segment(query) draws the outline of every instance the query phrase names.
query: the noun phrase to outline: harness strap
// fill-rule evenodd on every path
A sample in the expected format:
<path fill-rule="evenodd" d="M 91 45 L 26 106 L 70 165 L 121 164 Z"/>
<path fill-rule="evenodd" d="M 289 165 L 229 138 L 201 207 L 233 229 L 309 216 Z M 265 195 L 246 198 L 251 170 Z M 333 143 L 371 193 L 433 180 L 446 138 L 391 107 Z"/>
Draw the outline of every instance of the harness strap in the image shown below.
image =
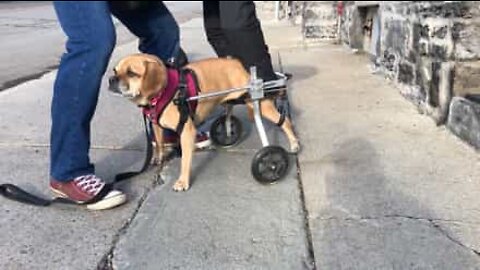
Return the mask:
<path fill-rule="evenodd" d="M 279 105 L 277 102 L 277 110 L 278 110 L 280 114 L 280 118 L 276 125 L 280 127 L 283 125 L 287 116 L 290 117 L 290 112 L 288 100 L 288 99 L 285 93 L 284 95 L 282 95 L 278 101 L 279 103 L 280 101 Z"/>
<path fill-rule="evenodd" d="M 180 115 L 180 119 L 176 129 L 177 134 L 181 134 L 183 130 L 185 124 L 188 120 L 189 116 L 194 122 L 195 112 L 190 107 L 188 99 L 188 91 L 187 74 L 194 74 L 192 70 L 186 69 L 181 69 L 177 72 L 179 72 L 179 80 L 178 89 L 179 93 L 177 98 L 174 100 L 174 104 L 177 105 Z"/>
<path fill-rule="evenodd" d="M 275 124 L 279 127 L 280 127 L 284 124 L 286 117 L 284 112 L 281 112 L 280 114 L 280 118 L 278 122 Z"/>

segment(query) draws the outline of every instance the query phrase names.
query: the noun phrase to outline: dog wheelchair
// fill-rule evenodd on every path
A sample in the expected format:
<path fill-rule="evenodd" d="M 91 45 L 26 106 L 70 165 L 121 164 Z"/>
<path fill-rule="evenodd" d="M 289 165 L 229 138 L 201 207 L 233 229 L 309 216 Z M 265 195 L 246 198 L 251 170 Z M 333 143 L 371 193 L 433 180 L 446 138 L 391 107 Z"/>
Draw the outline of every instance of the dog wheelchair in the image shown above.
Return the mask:
<path fill-rule="evenodd" d="M 210 130 L 210 136 L 213 143 L 219 147 L 227 148 L 237 144 L 241 139 L 243 130 L 241 121 L 236 117 L 232 113 L 234 105 L 244 104 L 246 99 L 250 99 L 253 105 L 254 122 L 263 147 L 254 155 L 251 165 L 251 172 L 253 176 L 258 182 L 266 184 L 273 183 L 281 179 L 287 174 L 289 167 L 289 154 L 284 148 L 274 145 L 270 145 L 262 120 L 260 106 L 260 101 L 276 92 L 281 92 L 282 94 L 275 98 L 275 102 L 277 109 L 281 115 L 280 123 L 284 120 L 286 115 L 289 115 L 289 108 L 286 94 L 287 82 L 289 75 L 277 72 L 278 79 L 265 82 L 257 76 L 256 67 L 250 67 L 250 82 L 244 87 L 228 89 L 212 93 L 194 96 L 187 98 L 187 102 L 196 101 L 230 94 L 230 93 L 248 90 L 247 93 L 237 100 L 230 101 L 225 104 L 226 109 L 224 114 L 213 121 Z"/>
<path fill-rule="evenodd" d="M 242 133 L 242 124 L 240 120 L 232 115 L 232 109 L 235 104 L 244 104 L 247 98 L 253 102 L 254 119 L 257 131 L 260 137 L 261 141 L 263 147 L 254 155 L 251 165 L 251 172 L 253 176 L 258 182 L 266 184 L 274 183 L 286 176 L 289 168 L 289 154 L 285 149 L 279 146 L 270 145 L 266 133 L 261 117 L 260 104 L 261 100 L 276 92 L 284 93 L 275 99 L 277 108 L 281 115 L 280 125 L 286 115 L 289 115 L 289 108 L 286 93 L 286 86 L 289 76 L 282 73 L 277 73 L 279 79 L 266 82 L 257 77 L 256 67 L 252 67 L 250 70 L 251 77 L 249 83 L 244 87 L 223 90 L 218 92 L 194 96 L 187 98 L 187 102 L 220 96 L 236 92 L 248 90 L 243 99 L 235 100 L 226 104 L 226 113 L 215 120 L 212 125 L 210 131 L 210 135 L 213 142 L 220 147 L 229 147 L 235 145 L 240 141 Z M 69 204 L 77 204 L 76 202 L 66 199 L 61 198 L 47 199 L 32 194 L 12 184 L 0 184 L 0 195 L 13 200 L 24 203 L 37 206 L 49 206 L 56 203 Z M 151 139 L 153 133 L 145 115 L 144 116 L 144 123 L 147 142 L 147 150 L 145 162 L 139 171 L 122 173 L 115 176 L 114 182 L 108 185 L 111 186 L 118 182 L 123 181 L 144 172 L 149 166 L 153 153 Z"/>

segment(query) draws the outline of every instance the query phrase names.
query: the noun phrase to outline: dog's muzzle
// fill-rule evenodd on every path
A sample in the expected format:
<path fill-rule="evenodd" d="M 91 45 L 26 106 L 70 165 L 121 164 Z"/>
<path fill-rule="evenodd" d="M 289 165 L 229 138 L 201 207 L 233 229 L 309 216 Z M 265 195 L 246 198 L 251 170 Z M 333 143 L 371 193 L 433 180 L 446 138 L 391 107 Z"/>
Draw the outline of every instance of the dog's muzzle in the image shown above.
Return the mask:
<path fill-rule="evenodd" d="M 111 76 L 109 79 L 109 91 L 117 95 L 122 95 L 120 96 L 130 99 L 132 99 L 139 95 L 137 95 L 128 91 L 123 91 L 122 92 L 120 79 L 116 76 Z"/>
<path fill-rule="evenodd" d="M 112 92 L 116 94 L 122 94 L 119 88 L 119 83 L 120 81 L 118 77 L 116 76 L 111 76 L 109 79 L 109 87 L 108 89 Z"/>

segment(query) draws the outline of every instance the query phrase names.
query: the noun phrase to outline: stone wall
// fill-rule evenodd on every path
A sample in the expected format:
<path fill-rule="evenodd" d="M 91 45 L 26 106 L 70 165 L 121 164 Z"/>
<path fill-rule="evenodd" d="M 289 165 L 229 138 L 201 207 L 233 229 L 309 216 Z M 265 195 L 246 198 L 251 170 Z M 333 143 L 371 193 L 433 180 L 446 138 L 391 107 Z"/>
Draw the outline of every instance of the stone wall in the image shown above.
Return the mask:
<path fill-rule="evenodd" d="M 433 118 L 437 124 L 446 124 L 453 132 L 476 147 L 480 147 L 480 130 L 478 124 L 480 118 L 478 104 L 473 101 L 476 95 L 480 94 L 480 45 L 480 3 L 473 1 L 446 1 L 442 2 L 424 1 L 403 1 L 399 2 L 385 2 L 379 6 L 382 27 L 380 56 L 378 60 L 385 74 L 399 84 L 401 93 L 418 105 L 419 109 Z M 452 97 L 457 97 L 453 104 Z"/>
<path fill-rule="evenodd" d="M 301 26 L 301 30 L 305 38 L 313 39 L 330 40 L 337 38 L 337 15 L 336 11 L 337 1 L 278 1 L 255 1 L 258 10 L 265 14 L 268 12 L 267 19 L 278 17 L 275 19 L 288 19 L 294 24 Z M 278 10 L 276 15 L 275 13 L 277 8 Z"/>
<path fill-rule="evenodd" d="M 471 1 L 301 1 L 282 1 L 287 7 L 295 6 L 297 12 L 289 18 L 301 23 L 305 39 L 319 39 L 326 40 L 337 39 L 353 49 L 366 52 L 372 60 L 372 66 L 398 85 L 400 92 L 408 99 L 418 106 L 420 111 L 432 117 L 437 124 L 446 124 L 455 134 L 480 149 L 480 2 Z"/>
<path fill-rule="evenodd" d="M 312 38 L 326 40 L 332 40 L 337 38 L 337 22 L 336 1 L 303 1 L 302 13 L 303 21 L 303 33 L 306 38 Z"/>
<path fill-rule="evenodd" d="M 474 17 L 478 15 L 478 3 L 470 1 L 433 2 L 429 1 L 403 2 L 386 2 L 380 6 L 382 26 L 380 63 L 386 75 L 402 85 L 402 93 L 417 104 L 424 112 L 433 117 L 438 124 L 444 123 L 447 119 L 451 98 L 458 91 L 462 91 L 463 86 L 459 83 L 464 73 L 460 72 L 456 79 L 456 70 L 460 71 L 465 69 L 464 62 L 478 61 L 480 46 L 472 45 L 472 39 L 479 38 L 480 34 L 472 35 L 470 28 Z M 466 35 L 465 31 L 471 34 Z"/>

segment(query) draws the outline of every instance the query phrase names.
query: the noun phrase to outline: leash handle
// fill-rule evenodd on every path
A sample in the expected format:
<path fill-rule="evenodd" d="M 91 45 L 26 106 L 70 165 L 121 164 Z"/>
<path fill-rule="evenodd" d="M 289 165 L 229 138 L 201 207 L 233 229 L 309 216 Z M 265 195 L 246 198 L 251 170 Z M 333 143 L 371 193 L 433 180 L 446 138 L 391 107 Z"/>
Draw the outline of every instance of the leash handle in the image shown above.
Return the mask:
<path fill-rule="evenodd" d="M 41 198 L 29 193 L 18 187 L 14 185 L 10 184 L 1 184 L 0 187 L 0 194 L 7 198 L 23 203 L 38 206 L 49 206 L 52 202 L 52 200 L 48 200 Z"/>
<path fill-rule="evenodd" d="M 5 184 L 0 184 L 0 194 L 6 198 L 22 203 L 37 206 L 47 207 L 54 203 L 73 204 L 80 204 L 65 198 L 45 199 L 32 194 L 12 184 L 7 183 Z M 151 123 L 146 121 L 148 120 L 144 115 L 144 122 L 147 145 L 147 149 L 146 154 L 145 161 L 140 171 L 136 172 L 128 172 L 120 174 L 115 177 L 115 182 L 118 182 L 130 178 L 139 174 L 143 172 L 148 168 L 153 155 L 153 148 L 151 142 L 152 130 Z M 104 197 L 113 187 L 109 185 L 102 189 L 101 193 L 97 194 L 93 200 L 86 203 L 93 203 Z"/>

